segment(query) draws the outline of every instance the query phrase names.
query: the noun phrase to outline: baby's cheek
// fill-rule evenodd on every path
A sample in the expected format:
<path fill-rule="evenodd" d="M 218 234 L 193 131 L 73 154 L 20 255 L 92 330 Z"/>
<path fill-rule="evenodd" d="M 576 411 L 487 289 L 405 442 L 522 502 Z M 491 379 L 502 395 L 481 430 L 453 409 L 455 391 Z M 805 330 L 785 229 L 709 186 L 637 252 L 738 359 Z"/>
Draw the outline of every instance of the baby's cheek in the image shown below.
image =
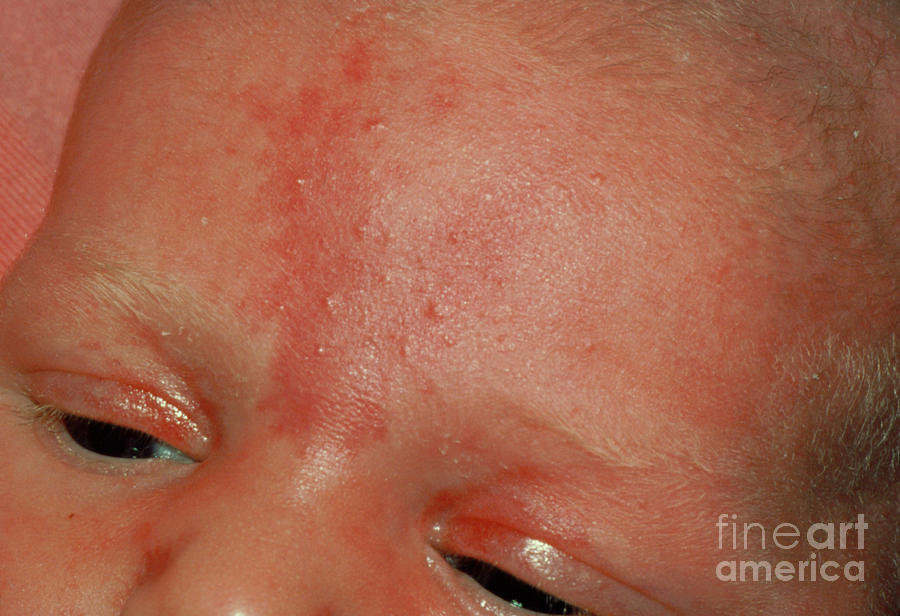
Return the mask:
<path fill-rule="evenodd" d="M 119 601 L 140 562 L 140 552 L 122 528 L 120 521 L 121 513 L 105 504 L 102 499 L 57 467 L 58 463 L 25 439 L 15 437 L 22 425 L 11 425 L 4 415 L 0 429 L 0 472 L 5 478 L 0 487 L 0 530 L 0 597 L 0 614 L 57 614 L 64 608 L 75 613 L 105 614 Z"/>

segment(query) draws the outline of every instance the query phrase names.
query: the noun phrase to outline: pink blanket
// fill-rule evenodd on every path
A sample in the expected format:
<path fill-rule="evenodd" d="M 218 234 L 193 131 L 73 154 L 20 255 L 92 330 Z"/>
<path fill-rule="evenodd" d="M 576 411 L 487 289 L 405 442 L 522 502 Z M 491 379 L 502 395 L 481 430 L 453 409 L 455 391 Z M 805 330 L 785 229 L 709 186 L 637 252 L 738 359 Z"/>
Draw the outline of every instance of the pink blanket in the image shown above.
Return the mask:
<path fill-rule="evenodd" d="M 0 10 L 0 275 L 5 272 L 39 222 L 48 199 L 67 121 L 80 77 L 91 52 L 119 0 L 3 0 Z"/>

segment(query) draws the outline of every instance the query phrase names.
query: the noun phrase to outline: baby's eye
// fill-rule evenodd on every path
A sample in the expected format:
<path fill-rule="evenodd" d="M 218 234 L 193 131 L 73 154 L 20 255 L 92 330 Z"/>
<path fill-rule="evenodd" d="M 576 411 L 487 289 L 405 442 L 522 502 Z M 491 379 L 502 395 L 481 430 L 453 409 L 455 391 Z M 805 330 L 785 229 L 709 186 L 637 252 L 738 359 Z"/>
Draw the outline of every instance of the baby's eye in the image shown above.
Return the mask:
<path fill-rule="evenodd" d="M 75 444 L 93 453 L 103 456 L 122 459 L 162 459 L 187 462 L 191 461 L 184 453 L 152 436 L 140 431 L 65 413 L 59 413 L 59 423 Z"/>
<path fill-rule="evenodd" d="M 587 612 L 539 589 L 483 561 L 469 557 L 450 554 L 444 554 L 444 558 L 453 568 L 470 577 L 487 591 L 515 607 L 537 613 L 543 614 L 589 616 Z"/>
<path fill-rule="evenodd" d="M 35 409 L 34 418 L 43 422 L 61 438 L 71 441 L 71 445 L 97 455 L 109 458 L 129 460 L 144 460 L 155 459 L 186 463 L 195 461 L 176 448 L 149 434 L 133 429 L 76 415 L 50 407 L 42 406 Z"/>

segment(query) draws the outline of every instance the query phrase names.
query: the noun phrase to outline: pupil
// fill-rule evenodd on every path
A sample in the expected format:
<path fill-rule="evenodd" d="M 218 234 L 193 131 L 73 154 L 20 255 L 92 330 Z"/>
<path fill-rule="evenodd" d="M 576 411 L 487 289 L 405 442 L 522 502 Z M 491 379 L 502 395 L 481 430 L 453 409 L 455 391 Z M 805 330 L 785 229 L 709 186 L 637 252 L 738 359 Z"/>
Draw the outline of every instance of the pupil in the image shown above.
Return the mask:
<path fill-rule="evenodd" d="M 469 557 L 453 555 L 444 555 L 447 562 L 456 569 L 472 578 L 489 592 L 517 607 L 544 614 L 575 615 L 579 613 L 578 608 L 554 596 L 540 590 L 485 562 Z"/>
<path fill-rule="evenodd" d="M 135 430 L 76 416 L 66 416 L 62 422 L 70 437 L 81 447 L 99 455 L 116 458 L 135 459 L 152 458 L 156 439 L 149 435 Z"/>

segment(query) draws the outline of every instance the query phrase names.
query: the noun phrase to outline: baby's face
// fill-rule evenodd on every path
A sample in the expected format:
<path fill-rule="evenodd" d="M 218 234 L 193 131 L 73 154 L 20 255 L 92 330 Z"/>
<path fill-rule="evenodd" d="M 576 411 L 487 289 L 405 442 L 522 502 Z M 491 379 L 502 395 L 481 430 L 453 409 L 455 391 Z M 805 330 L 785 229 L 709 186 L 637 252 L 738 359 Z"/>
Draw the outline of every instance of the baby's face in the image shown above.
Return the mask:
<path fill-rule="evenodd" d="M 503 581 L 471 581 L 445 554 L 482 560 L 551 595 L 596 614 L 756 613 L 854 613 L 862 583 L 727 584 L 716 580 L 717 563 L 757 553 L 718 547 L 718 514 L 738 514 L 738 522 L 802 522 L 806 510 L 773 487 L 791 473 L 770 426 L 793 401 L 776 383 L 778 355 L 811 339 L 836 312 L 855 309 L 854 296 L 815 296 L 816 258 L 798 258 L 774 219 L 755 227 L 762 210 L 744 198 L 722 208 L 716 148 L 693 140 L 663 114 L 651 122 L 615 79 L 593 89 L 551 69 L 491 50 L 496 42 L 457 24 L 437 35 L 411 34 L 382 12 L 337 11 L 282 28 L 278 22 L 242 28 L 239 19 L 198 10 L 110 44 L 81 100 L 49 217 L 0 295 L 0 614 L 161 614 L 524 614 L 512 602 L 562 614 Z M 800 550 L 774 560 L 805 560 Z M 103 425 L 133 428 L 151 439 Z"/>

